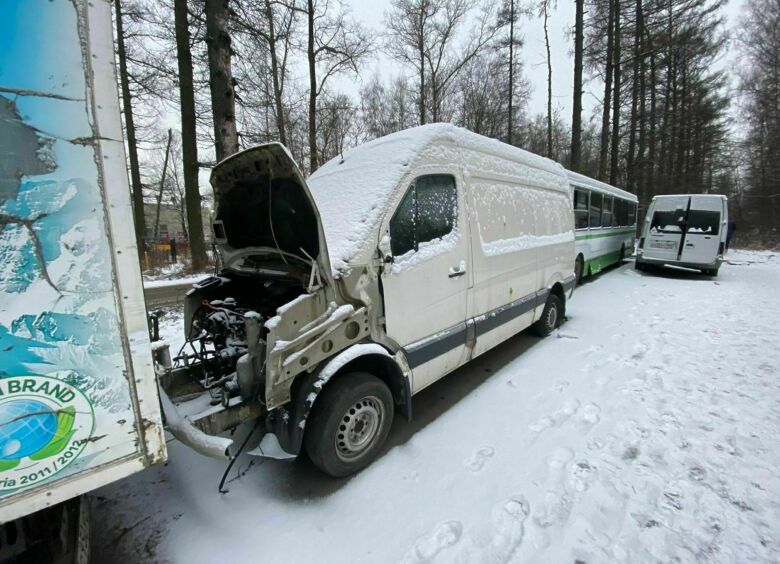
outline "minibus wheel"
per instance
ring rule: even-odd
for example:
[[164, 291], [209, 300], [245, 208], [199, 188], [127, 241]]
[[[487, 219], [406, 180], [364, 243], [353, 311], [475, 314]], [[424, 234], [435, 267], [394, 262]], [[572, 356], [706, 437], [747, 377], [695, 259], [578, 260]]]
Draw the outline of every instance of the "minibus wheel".
[[575, 263], [575, 271], [576, 283], [578, 284], [581, 282], [583, 275], [584, 262], [583, 255], [579, 254], [576, 258]]
[[394, 411], [393, 397], [387, 385], [378, 378], [368, 373], [355, 372], [341, 375], [323, 391], [317, 399], [306, 426], [305, 444], [307, 453], [314, 464], [325, 473], [333, 477], [343, 477], [354, 473], [368, 465], [378, 454], [386, 439], [392, 424]]
[[547, 336], [560, 325], [563, 310], [561, 300], [554, 294], [550, 293], [548, 297], [541, 317], [533, 326], [533, 330], [538, 336], [543, 337]]

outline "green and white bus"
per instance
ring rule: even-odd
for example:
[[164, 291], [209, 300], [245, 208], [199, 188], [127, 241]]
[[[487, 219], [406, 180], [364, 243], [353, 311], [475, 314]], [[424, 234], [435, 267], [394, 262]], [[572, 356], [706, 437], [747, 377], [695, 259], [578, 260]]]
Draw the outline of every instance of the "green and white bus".
[[621, 261], [633, 253], [636, 230], [637, 196], [607, 184], [571, 171], [567, 171], [572, 192], [575, 230], [576, 252], [575, 272], [578, 281], [586, 276], [598, 273], [607, 266]]

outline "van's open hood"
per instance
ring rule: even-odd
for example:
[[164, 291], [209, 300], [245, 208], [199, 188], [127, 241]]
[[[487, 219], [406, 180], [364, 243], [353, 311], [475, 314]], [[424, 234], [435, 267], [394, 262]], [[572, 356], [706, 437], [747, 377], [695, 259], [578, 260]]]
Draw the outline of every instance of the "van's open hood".
[[249, 273], [256, 272], [263, 274], [302, 277], [311, 273], [311, 259], [315, 259], [322, 283], [333, 283], [325, 237], [320, 216], [305, 180], [289, 151], [281, 143], [270, 143], [251, 148], [230, 156], [219, 163], [212, 170], [210, 181], [215, 192], [216, 214], [214, 222], [214, 231], [226, 268]]

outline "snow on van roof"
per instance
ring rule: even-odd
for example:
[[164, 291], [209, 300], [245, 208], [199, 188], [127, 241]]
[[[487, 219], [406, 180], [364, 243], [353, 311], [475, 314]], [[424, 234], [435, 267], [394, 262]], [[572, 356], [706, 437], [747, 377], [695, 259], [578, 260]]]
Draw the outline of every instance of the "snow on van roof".
[[331, 266], [336, 277], [349, 271], [350, 264], [362, 259], [367, 260], [377, 243], [373, 231], [386, 213], [389, 200], [415, 157], [429, 144], [446, 142], [513, 160], [544, 170], [560, 174], [563, 168], [553, 161], [447, 123], [435, 123], [411, 128], [382, 137], [348, 150], [324, 164], [306, 180], [320, 213], [326, 237]]
[[609, 194], [616, 195], [635, 202], [638, 200], [636, 195], [608, 184], [570, 170], [565, 170], [571, 184], [585, 188], [598, 190]]

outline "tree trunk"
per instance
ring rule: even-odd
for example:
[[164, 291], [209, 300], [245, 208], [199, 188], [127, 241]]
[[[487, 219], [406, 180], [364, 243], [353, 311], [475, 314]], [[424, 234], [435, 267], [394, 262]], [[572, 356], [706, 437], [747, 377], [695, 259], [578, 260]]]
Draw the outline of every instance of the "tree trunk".
[[508, 105], [507, 144], [513, 145], [513, 130], [514, 108], [513, 104], [514, 100], [514, 30], [515, 8], [515, 0], [510, 0], [510, 26], [509, 49], [509, 86]]
[[420, 125], [426, 125], [425, 86], [425, 64], [424, 35], [425, 8], [420, 10], [420, 17], [418, 30], [419, 66], [420, 87], [419, 112]]
[[231, 41], [228, 31], [228, 0], [205, 0], [205, 7], [210, 86], [215, 143], [216, 157], [217, 162], [237, 152], [239, 148], [235, 112], [235, 96], [231, 65]]
[[642, 0], [636, 0], [635, 11], [635, 24], [633, 49], [631, 107], [631, 116], [629, 126], [629, 143], [627, 163], [627, 181], [626, 186], [628, 190], [636, 193], [638, 192], [635, 182], [635, 160], [637, 129], [639, 119], [638, 115], [638, 111], [640, 83], [640, 65], [643, 30], [642, 5]]
[[581, 151], [582, 115], [583, 67], [583, 51], [584, 35], [583, 31], [584, 21], [584, 0], [576, 0], [575, 34], [574, 37], [574, 78], [572, 124], [571, 148], [570, 157], [570, 169], [576, 172], [580, 172]]
[[619, 0], [615, 0], [614, 28], [613, 37], [614, 73], [612, 111], [613, 112], [612, 125], [612, 140], [610, 162], [610, 182], [614, 187], [618, 182], [620, 130], [620, 116], [621, 68], [621, 37], [620, 4]]
[[185, 199], [189, 229], [189, 239], [192, 258], [192, 266], [194, 270], [201, 270], [206, 266], [207, 260], [202, 219], [201, 198], [198, 185], [198, 165], [196, 131], [196, 121], [192, 61], [188, 23], [187, 0], [174, 0], [174, 11], [179, 80], [181, 114], [182, 156], [182, 163], [185, 187]]
[[128, 156], [130, 168], [130, 175], [134, 222], [136, 242], [139, 256], [143, 265], [144, 249], [145, 223], [143, 191], [138, 156], [136, 135], [129, 82], [122, 17], [121, 0], [114, 0], [116, 19], [117, 44], [122, 101], [128, 149]]
[[286, 128], [281, 86], [279, 74], [279, 68], [276, 47], [276, 41], [275, 24], [270, 0], [265, 0], [265, 9], [269, 27], [269, 52], [271, 60], [271, 66], [274, 95], [276, 121], [280, 142], [286, 146], [287, 142]]
[[613, 61], [613, 48], [614, 14], [616, 4], [616, 0], [608, 0], [609, 6], [609, 11], [607, 27], [607, 41], [603, 100], [602, 121], [599, 162], [599, 180], [606, 181], [609, 144], [610, 102], [612, 91]]
[[172, 130], [168, 128], [168, 134], [164, 162], [159, 185], [156, 206], [156, 213], [154, 234], [155, 240], [159, 241], [159, 224], [162, 200], [165, 183], [172, 138]]
[[544, 32], [547, 60], [547, 69], [548, 73], [547, 88], [547, 156], [553, 159], [552, 109], [552, 72], [550, 46], [548, 28], [548, 15], [549, 1], [545, 0], [543, 7], [544, 13]]
[[307, 51], [309, 78], [308, 129], [309, 155], [309, 173], [316, 171], [319, 165], [316, 134], [317, 130], [316, 117], [317, 87], [315, 51], [314, 18], [314, 4], [313, 0], [308, 0], [307, 9], [307, 22], [308, 34]]

